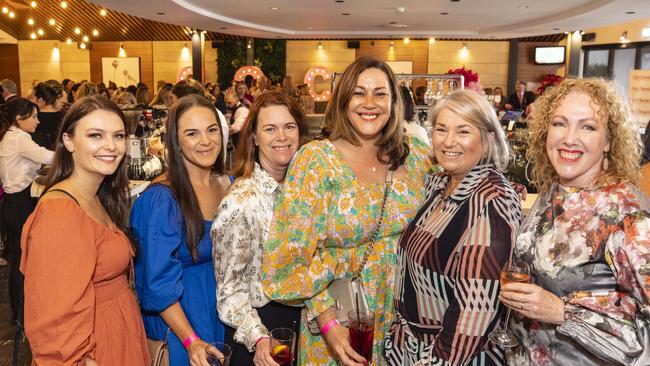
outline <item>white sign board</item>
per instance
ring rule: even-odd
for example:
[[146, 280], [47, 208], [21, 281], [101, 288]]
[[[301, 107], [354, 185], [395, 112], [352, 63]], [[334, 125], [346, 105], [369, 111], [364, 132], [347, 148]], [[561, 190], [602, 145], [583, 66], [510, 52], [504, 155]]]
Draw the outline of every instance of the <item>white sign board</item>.
[[137, 85], [140, 81], [140, 57], [102, 57], [102, 80], [107, 86], [111, 80], [116, 83], [118, 87], [127, 87], [130, 85]]

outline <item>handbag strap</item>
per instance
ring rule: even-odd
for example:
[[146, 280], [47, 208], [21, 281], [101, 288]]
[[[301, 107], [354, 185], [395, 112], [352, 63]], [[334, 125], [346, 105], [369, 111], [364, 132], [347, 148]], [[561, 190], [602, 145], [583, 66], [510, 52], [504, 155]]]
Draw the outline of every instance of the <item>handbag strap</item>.
[[373, 251], [375, 242], [378, 238], [379, 233], [383, 220], [384, 212], [388, 194], [389, 187], [392, 186], [392, 179], [393, 171], [389, 169], [387, 173], [385, 183], [382, 201], [379, 218], [378, 224], [370, 239], [369, 243], [359, 268], [354, 274], [353, 279], [360, 278], [361, 273], [368, 259], [370, 253]]

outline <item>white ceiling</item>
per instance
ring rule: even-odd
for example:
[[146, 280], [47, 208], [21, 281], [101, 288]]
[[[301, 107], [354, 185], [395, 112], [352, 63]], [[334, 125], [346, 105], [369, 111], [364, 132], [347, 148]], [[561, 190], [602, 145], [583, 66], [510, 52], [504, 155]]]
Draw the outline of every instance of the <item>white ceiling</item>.
[[426, 37], [495, 38], [501, 39], [543, 35], [596, 27], [650, 18], [650, 0], [397, 0], [136, 0], [90, 0], [95, 4], [114, 10], [149, 19], [210, 31], [262, 38], [359, 38]]

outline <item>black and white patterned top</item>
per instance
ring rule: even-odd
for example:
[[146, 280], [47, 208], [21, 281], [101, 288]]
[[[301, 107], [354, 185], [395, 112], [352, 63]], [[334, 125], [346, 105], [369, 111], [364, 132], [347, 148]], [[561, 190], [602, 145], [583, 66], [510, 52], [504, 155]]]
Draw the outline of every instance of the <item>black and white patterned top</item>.
[[264, 295], [260, 278], [264, 245], [267, 239], [273, 213], [273, 208], [281, 187], [282, 186], [257, 164], [250, 178], [237, 179], [232, 185], [220, 205], [212, 225], [211, 233], [215, 274], [217, 286], [217, 305], [218, 313], [222, 321], [235, 329], [234, 340], [243, 344], [252, 352], [256, 341], [261, 336], [269, 333], [262, 323], [255, 309], [266, 305], [270, 300]]

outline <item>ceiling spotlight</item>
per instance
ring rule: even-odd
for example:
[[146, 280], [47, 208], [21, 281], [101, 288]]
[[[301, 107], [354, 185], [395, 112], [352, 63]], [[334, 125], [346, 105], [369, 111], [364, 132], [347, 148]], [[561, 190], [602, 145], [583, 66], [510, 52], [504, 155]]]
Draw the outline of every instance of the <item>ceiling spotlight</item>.
[[32, 18], [28, 18], [27, 23], [30, 25], [34, 25], [34, 20]]
[[279, 10], [279, 7], [274, 7], [276, 6], [269, 8], [272, 10]]
[[89, 37], [85, 35], [82, 37], [83, 42], [87, 42], [89, 41]]
[[9, 11], [9, 9], [5, 6], [2, 7], [2, 12], [3, 14], [7, 14]]
[[318, 42], [318, 44], [317, 48], [320, 50], [324, 49], [323, 48], [322, 42]]
[[81, 32], [80, 28], [78, 27], [77, 26], [74, 30], [75, 34], [80, 34]]
[[9, 11], [8, 15], [10, 18], [14, 18], [15, 17], [15, 13], [13, 11]]
[[79, 46], [79, 48], [84, 49], [86, 49], [86, 44], [84, 43], [80, 43]]
[[92, 32], [93, 36], [96, 36], [94, 37], [98, 36], [99, 33], [95, 28]]
[[36, 1], [31, 1], [30, 5], [32, 8], [36, 8], [37, 6], [37, 5]]
[[528, 6], [526, 5], [522, 5], [517, 7], [520, 9], [528, 9]]
[[119, 50], [118, 53], [118, 57], [126, 57], [126, 53], [124, 47], [123, 49], [123, 44], [120, 44]]
[[49, 20], [49, 24], [52, 26], [54, 26], [56, 23], [55, 19], [52, 18]]
[[252, 42], [250, 41], [248, 41], [247, 45], [247, 49], [251, 49], [252, 47]]
[[73, 44], [72, 43], [72, 39], [71, 38], [67, 38], [66, 43], [69, 45]]
[[405, 13], [403, 12], [407, 9], [405, 7], [401, 6], [400, 7], [396, 7], [395, 10], [398, 13]]
[[65, 9], [68, 7], [68, 3], [65, 1], [61, 1], [60, 4], [61, 7]]
[[101, 16], [105, 16], [107, 15], [107, 11], [105, 9], [101, 9], [99, 13], [100, 13]]
[[391, 40], [389, 49], [392, 51], [394, 50], [394, 42], [392, 41]]
[[435, 39], [434, 37], [430, 37], [429, 39], [429, 43], [430, 45], [435, 43]]
[[409, 44], [410, 42], [410, 38], [408, 37], [404, 37], [403, 39], [403, 43], [405, 44]]
[[619, 38], [621, 42], [622, 40], [623, 42], [627, 41], [627, 38], [628, 34], [627, 30], [623, 32]]
[[34, 32], [33, 31], [30, 35], [31, 40], [32, 39], [36, 39], [37, 37], [36, 33]]
[[43, 29], [38, 29], [37, 34], [38, 32], [38, 35], [42, 36], [44, 33]]

